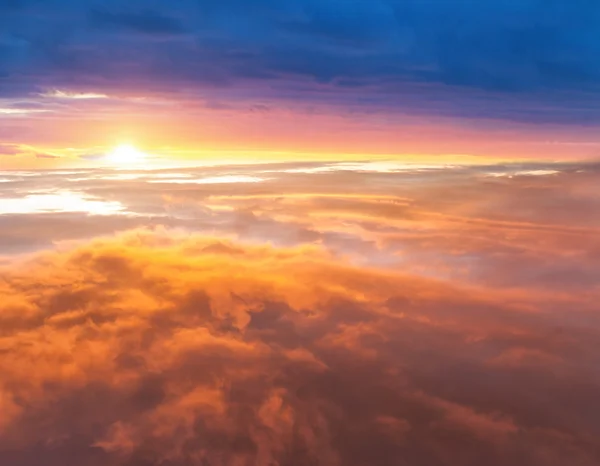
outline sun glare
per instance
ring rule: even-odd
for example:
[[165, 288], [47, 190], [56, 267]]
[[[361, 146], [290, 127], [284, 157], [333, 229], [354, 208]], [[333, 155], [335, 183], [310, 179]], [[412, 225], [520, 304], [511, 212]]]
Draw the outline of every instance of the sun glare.
[[107, 154], [106, 160], [112, 164], [117, 165], [134, 165], [138, 164], [142, 162], [146, 159], [146, 155], [133, 146], [129, 144], [118, 145], [114, 150]]

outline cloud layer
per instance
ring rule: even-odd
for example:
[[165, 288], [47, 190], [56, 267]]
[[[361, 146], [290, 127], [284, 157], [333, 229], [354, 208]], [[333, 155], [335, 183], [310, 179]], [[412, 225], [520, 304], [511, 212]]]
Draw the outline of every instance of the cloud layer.
[[600, 386], [599, 268], [597, 166], [592, 164], [547, 164], [447, 167], [410, 166], [390, 163], [275, 164], [150, 171], [85, 170], [0, 173], [0, 348], [0, 464], [28, 466], [42, 458], [48, 466], [321, 465], [460, 465], [595, 466], [600, 460], [600, 415], [596, 401]]
[[[1, 400], [0, 459], [15, 466], [26, 465], [40, 455], [48, 465], [175, 465], [422, 464], [563, 465], [592, 465], [598, 463], [600, 428], [594, 401], [598, 391], [597, 357], [600, 353], [597, 316], [579, 310], [550, 312], [557, 304], [544, 295], [528, 296], [458, 287], [397, 272], [387, 273], [349, 266], [318, 249], [256, 247], [202, 238], [138, 231], [110, 241], [98, 241], [69, 252], [47, 254], [22, 269], [2, 272]], [[584, 318], [595, 319], [595, 327], [578, 325]]]
[[137, 227], [162, 226], [205, 235], [219, 235], [238, 240], [285, 246], [317, 244], [360, 265], [393, 268], [399, 267], [421, 275], [498, 287], [551, 288], [568, 292], [597, 284], [600, 273], [597, 260], [600, 249], [598, 212], [600, 201], [597, 196], [598, 166], [593, 164], [528, 164], [481, 166], [459, 166], [410, 165], [394, 162], [372, 162], [364, 163], [290, 163], [146, 171], [80, 170], [0, 172], [0, 256], [28, 253], [73, 240], [85, 240], [98, 235], [107, 235]]

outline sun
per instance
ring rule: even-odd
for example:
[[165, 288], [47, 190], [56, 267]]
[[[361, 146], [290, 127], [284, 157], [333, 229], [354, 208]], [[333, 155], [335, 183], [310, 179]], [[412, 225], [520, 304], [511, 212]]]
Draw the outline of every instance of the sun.
[[106, 155], [106, 160], [112, 164], [117, 165], [135, 165], [139, 164], [145, 160], [147, 156], [142, 152], [133, 146], [129, 144], [123, 144], [118, 146]]

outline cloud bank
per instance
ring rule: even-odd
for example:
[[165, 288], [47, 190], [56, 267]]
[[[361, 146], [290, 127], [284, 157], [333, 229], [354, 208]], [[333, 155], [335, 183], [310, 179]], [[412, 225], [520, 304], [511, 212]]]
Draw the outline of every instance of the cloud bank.
[[595, 466], [600, 460], [600, 415], [596, 401], [600, 386], [599, 268], [597, 166], [592, 164], [539, 164], [436, 168], [392, 163], [275, 164], [150, 171], [81, 170], [4, 172], [0, 178], [0, 310], [0, 464], [28, 466], [42, 459], [47, 466], [336, 465], [452, 465]]
[[213, 465], [386, 464], [476, 465], [484, 461], [493, 465], [594, 465], [599, 461], [597, 394], [598, 327], [578, 326], [582, 311], [550, 313], [548, 297], [519, 295], [459, 287], [415, 276], [353, 267], [336, 260], [319, 248], [279, 248], [252, 246], [193, 236], [181, 238], [171, 233], [137, 231], [112, 240], [97, 241], [70, 251], [50, 253], [1, 275], [1, 385], [0, 461], [10, 465], [23, 466], [42, 456], [47, 465]]

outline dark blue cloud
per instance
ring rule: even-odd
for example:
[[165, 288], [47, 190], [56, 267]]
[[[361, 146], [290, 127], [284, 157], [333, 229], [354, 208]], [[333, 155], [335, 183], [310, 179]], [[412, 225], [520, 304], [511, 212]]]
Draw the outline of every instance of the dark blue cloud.
[[[330, 100], [343, 107], [345, 103], [368, 106], [383, 102], [387, 111], [411, 112], [421, 109], [459, 116], [594, 124], [600, 121], [600, 2], [587, 0], [492, 0], [484, 2], [457, 0], [237, 0], [119, 1], [14, 0], [0, 2], [0, 95], [22, 95], [35, 90], [62, 85], [97, 85], [139, 88], [151, 87], [204, 90], [207, 85], [235, 86], [246, 80], [268, 81], [263, 94], [254, 97], [274, 97], [270, 90], [326, 85]], [[285, 92], [277, 92], [277, 98], [285, 98]], [[554, 115], [545, 115], [545, 109], [551, 109]]]
[[178, 34], [184, 31], [183, 25], [176, 19], [150, 10], [146, 10], [139, 12], [132, 12], [114, 13], [105, 9], [92, 9], [90, 13], [90, 20], [93, 25], [102, 28], [119, 30], [117, 29], [124, 29], [149, 34]]

